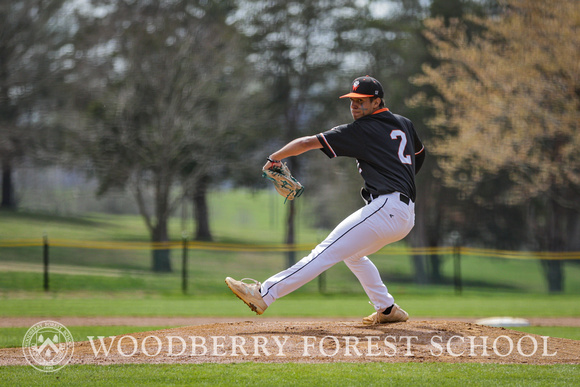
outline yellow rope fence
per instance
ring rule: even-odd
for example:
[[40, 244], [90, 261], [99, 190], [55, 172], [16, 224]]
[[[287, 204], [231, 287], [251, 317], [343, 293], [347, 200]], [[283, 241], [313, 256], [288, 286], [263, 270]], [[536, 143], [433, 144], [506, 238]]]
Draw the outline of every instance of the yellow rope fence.
[[[459, 254], [463, 256], [479, 256], [510, 259], [534, 259], [557, 260], [580, 260], [580, 251], [572, 252], [554, 252], [516, 251], [466, 247], [443, 246], [439, 247], [391, 247], [387, 246], [375, 254], [382, 255], [442, 255]], [[184, 249], [184, 241], [154, 242], [128, 242], [106, 241], [84, 241], [64, 239], [50, 239], [47, 243], [52, 247], [59, 247], [93, 249], [126, 250], [151, 250]], [[315, 244], [243, 244], [187, 241], [187, 249], [192, 250], [254, 252], [275, 252], [308, 251], [314, 248]], [[27, 239], [0, 240], [0, 248], [33, 247], [40, 247], [45, 245], [45, 240], [41, 238]]]

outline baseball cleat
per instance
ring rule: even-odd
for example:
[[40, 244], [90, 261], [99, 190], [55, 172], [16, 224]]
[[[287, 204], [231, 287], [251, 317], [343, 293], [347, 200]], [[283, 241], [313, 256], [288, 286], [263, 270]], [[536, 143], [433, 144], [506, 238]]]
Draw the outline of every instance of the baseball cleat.
[[[261, 315], [268, 308], [262, 297], [260, 291], [261, 283], [255, 280], [249, 278], [245, 278], [240, 281], [234, 279], [230, 277], [226, 277], [225, 282], [232, 292], [255, 312], [256, 314]], [[254, 281], [254, 284], [249, 284], [242, 282], [245, 280], [249, 280]]]
[[408, 320], [409, 316], [407, 312], [406, 312], [396, 304], [394, 304], [392, 309], [389, 314], [385, 314], [381, 312], [376, 312], [368, 316], [363, 318], [363, 324], [368, 325], [375, 325], [380, 324], [400, 322], [404, 322]]

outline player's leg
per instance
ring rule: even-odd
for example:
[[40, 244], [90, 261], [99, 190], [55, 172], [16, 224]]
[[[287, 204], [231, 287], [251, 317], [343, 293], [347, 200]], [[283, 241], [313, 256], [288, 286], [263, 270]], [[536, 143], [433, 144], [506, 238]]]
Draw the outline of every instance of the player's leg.
[[376, 311], [382, 311], [394, 304], [394, 297], [389, 293], [387, 288], [381, 278], [378, 270], [372, 261], [368, 257], [364, 256], [360, 258], [349, 258], [344, 261], [348, 267], [358, 279], [373, 305]]
[[[398, 322], [406, 321], [409, 316], [404, 310], [394, 303], [394, 299], [380, 277], [380, 273], [372, 261], [366, 256], [361, 257], [356, 256], [345, 259], [345, 263], [351, 270], [359, 280], [372, 303], [376, 312], [362, 319], [364, 324], [376, 324]], [[389, 217], [392, 221], [384, 223], [384, 228], [379, 232], [384, 233], [386, 240], [390, 243], [403, 238], [414, 226], [414, 203], [403, 203], [399, 201], [392, 201], [394, 207], [387, 211]], [[405, 234], [401, 238], [400, 230]], [[391, 232], [393, 229], [399, 231]]]
[[338, 262], [331, 259], [326, 258], [327, 253], [324, 242], [311, 251], [311, 253], [289, 268], [270, 277], [261, 285], [261, 293], [265, 302], [268, 306], [277, 299], [286, 295], [301, 287], [315, 278], [320, 274]]
[[[338, 262], [349, 259], [354, 261], [377, 251], [385, 245], [401, 239], [409, 232], [413, 225], [413, 216], [412, 209], [402, 207], [397, 195], [384, 195], [351, 215], [338, 225], [325, 240], [321, 243], [307, 256], [290, 268], [271, 277], [262, 284], [261, 293], [267, 305], [301, 287]], [[378, 271], [370, 262], [376, 273], [366, 273], [370, 266], [365, 262], [358, 271], [364, 282], [363, 287], [374, 288], [377, 282]], [[378, 302], [382, 305], [389, 300]], [[367, 280], [367, 276], [372, 279]]]
[[[352, 214], [337, 226], [333, 232], [307, 256], [290, 268], [271, 277], [262, 284], [248, 285], [227, 277], [226, 282], [232, 291], [260, 315], [272, 303], [277, 299], [292, 292], [310, 281], [335, 264], [346, 259], [356, 260], [375, 252], [385, 245], [401, 239], [412, 229], [414, 221], [413, 203], [408, 206], [399, 201], [399, 194], [383, 195], [371, 203]], [[373, 288], [376, 280], [367, 283], [363, 274], [364, 287]], [[365, 265], [358, 270], [361, 274], [365, 269]], [[389, 301], [380, 301], [381, 306]]]
[[375, 312], [368, 316], [363, 318], [363, 323], [369, 325], [407, 321], [409, 317], [408, 313], [398, 306], [394, 301], [394, 297], [389, 293], [387, 288], [381, 279], [378, 270], [372, 261], [365, 256], [360, 258], [351, 258], [344, 260], [347, 265], [359, 280], [375, 309]]

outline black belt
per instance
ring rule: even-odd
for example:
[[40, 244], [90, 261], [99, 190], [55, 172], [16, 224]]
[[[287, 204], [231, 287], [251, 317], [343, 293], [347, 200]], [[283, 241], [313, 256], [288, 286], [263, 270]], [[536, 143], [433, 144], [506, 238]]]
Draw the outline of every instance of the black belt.
[[[361, 189], [361, 194], [365, 200], [369, 202], [381, 196], [381, 194], [369, 194], [369, 192], [364, 189], [362, 191]], [[400, 201], [408, 205], [411, 201], [409, 197], [401, 193], [400, 192], [399, 197]], [[372, 200], [367, 200], [370, 199]]]
[[[404, 204], [409, 205], [410, 201], [410, 198], [405, 195], [401, 193], [400, 193], [399, 197], [401, 202], [406, 203]], [[377, 198], [382, 195], [374, 194], [372, 194], [371, 196], [373, 200]]]

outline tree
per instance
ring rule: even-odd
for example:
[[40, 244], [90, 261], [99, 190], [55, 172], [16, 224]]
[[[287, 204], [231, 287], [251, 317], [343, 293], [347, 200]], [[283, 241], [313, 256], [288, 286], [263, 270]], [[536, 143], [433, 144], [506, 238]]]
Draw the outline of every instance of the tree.
[[[204, 195], [208, 176], [224, 162], [220, 158], [221, 149], [228, 146], [229, 135], [242, 104], [236, 103], [245, 95], [233, 75], [238, 75], [238, 51], [243, 46], [223, 21], [225, 11], [216, 12], [215, 7], [222, 7], [225, 3], [178, 1], [161, 3], [142, 1], [130, 3], [117, 1], [112, 12], [95, 23], [100, 39], [88, 47], [86, 55], [95, 65], [103, 67], [100, 88], [94, 91], [87, 107], [90, 118], [88, 125], [78, 136], [100, 182], [100, 193], [105, 192], [112, 187], [127, 185], [133, 192], [141, 214], [150, 232], [152, 243], [161, 243], [160, 248], [153, 250], [153, 271], [171, 271], [169, 250], [162, 245], [169, 240], [168, 219], [183, 197], [195, 198], [197, 204], [203, 206], [206, 201], [198, 199], [200, 194]], [[95, 57], [90, 54], [99, 48], [105, 55]]]
[[[560, 213], [579, 213], [580, 205], [577, 199], [580, 189], [580, 157], [577, 151], [580, 141], [578, 128], [580, 101], [578, 67], [580, 37], [577, 33], [580, 10], [574, 0], [566, 0], [549, 4], [536, 0], [506, 0], [501, 16], [482, 18], [472, 16], [467, 19], [482, 29], [481, 34], [468, 34], [465, 24], [452, 19], [447, 27], [442, 19], [426, 20], [426, 36], [433, 47], [433, 55], [442, 63], [436, 67], [423, 65], [423, 73], [413, 80], [418, 85], [430, 85], [438, 91], [440, 97], [430, 99], [418, 93], [413, 102], [433, 107], [437, 115], [428, 123], [438, 134], [431, 147], [438, 156], [445, 183], [460, 190], [475, 200], [486, 200], [477, 194], [481, 187], [503, 175], [511, 183], [491, 200], [506, 205], [526, 205], [530, 207], [531, 232], [540, 249], [556, 251], [566, 249], [565, 235], [571, 216], [561, 217]], [[561, 260], [543, 263], [550, 291], [561, 291], [563, 277]]]
[[[282, 2], [267, 2], [252, 0], [243, 0], [238, 2], [237, 11], [231, 18], [238, 30], [250, 39], [252, 51], [247, 60], [252, 64], [267, 86], [270, 102], [267, 106], [271, 118], [270, 127], [274, 126], [278, 131], [278, 140], [268, 144], [270, 153], [275, 146], [293, 139], [305, 133], [311, 134], [320, 127], [320, 115], [325, 114], [324, 101], [328, 97], [336, 82], [336, 71], [340, 68], [343, 58], [339, 55], [341, 38], [339, 33], [342, 23], [364, 12], [364, 8], [358, 8], [356, 2], [351, 0], [341, 0], [332, 2], [317, 0], [290, 3]], [[295, 224], [296, 210], [294, 201], [287, 204], [286, 235], [285, 242], [289, 244], [295, 243]], [[299, 175], [301, 168], [297, 159], [292, 157], [288, 163], [294, 174]], [[294, 252], [288, 254], [288, 264], [292, 265], [295, 261]], [[264, 161], [267, 154], [262, 157]]]
[[[389, 104], [395, 111], [403, 113], [412, 119], [427, 147], [428, 159], [417, 178], [418, 192], [416, 207], [416, 225], [409, 237], [410, 245], [417, 247], [436, 247], [444, 244], [469, 242], [470, 237], [474, 234], [478, 237], [483, 234], [480, 229], [472, 231], [472, 224], [464, 221], [463, 214], [477, 211], [478, 207], [461, 199], [461, 193], [455, 188], [441, 184], [441, 172], [437, 162], [437, 155], [431, 152], [431, 138], [435, 135], [429, 126], [424, 124], [434, 115], [434, 110], [426, 106], [419, 106], [406, 103], [419, 91], [431, 97], [436, 96], [438, 91], [428, 85], [415, 85], [401, 84], [402, 79], [407, 83], [411, 77], [421, 71], [421, 65], [425, 62], [435, 67], [440, 62], [428, 52], [428, 41], [423, 36], [424, 27], [422, 22], [427, 11], [407, 0], [401, 2], [409, 10], [400, 12], [394, 23], [400, 37], [398, 44], [393, 44], [393, 50], [403, 59], [389, 64], [388, 69], [395, 73], [390, 77], [395, 80], [396, 90]], [[428, 6], [428, 14], [432, 17], [439, 17], [446, 23], [455, 18], [462, 19], [465, 14], [483, 15], [490, 12], [489, 1], [451, 0], [432, 0]], [[444, 279], [442, 272], [443, 256], [433, 252], [426, 257], [414, 256], [415, 279], [416, 283], [442, 283]], [[461, 240], [457, 238], [459, 228]]]
[[62, 99], [55, 91], [63, 81], [64, 77], [70, 69], [71, 39], [71, 30], [65, 19], [63, 8], [64, 0], [21, 0], [1, 2], [0, 7], [0, 163], [2, 171], [2, 183], [0, 208], [17, 208], [13, 175], [15, 166], [27, 156], [32, 157], [44, 129], [50, 126], [49, 114], [58, 109], [58, 102]]
[[[422, 35], [423, 26], [422, 21], [428, 12], [446, 19], [468, 12], [482, 12], [471, 1], [459, 0], [435, 0], [430, 3], [428, 9], [425, 3], [417, 0], [401, 0], [390, 3], [389, 11], [380, 16], [372, 12], [365, 16], [354, 19], [349, 33], [350, 39], [345, 42], [351, 52], [356, 52], [365, 74], [373, 74], [382, 81], [386, 92], [385, 101], [388, 108], [395, 112], [409, 117], [414, 123], [428, 150], [428, 159], [417, 179], [418, 192], [416, 210], [416, 226], [407, 239], [411, 245], [417, 247], [429, 246], [434, 247], [445, 242], [445, 235], [451, 232], [446, 221], [455, 212], [454, 189], [442, 187], [437, 176], [437, 166], [429, 147], [431, 132], [423, 123], [433, 113], [425, 106], [409, 106], [405, 102], [420, 90], [433, 96], [436, 92], [431, 88], [409, 84], [409, 78], [420, 72], [422, 62], [435, 63], [435, 59], [429, 55], [426, 39]], [[412, 257], [415, 281], [420, 284], [443, 281], [440, 269], [441, 259], [436, 253], [427, 257], [416, 255]]]

